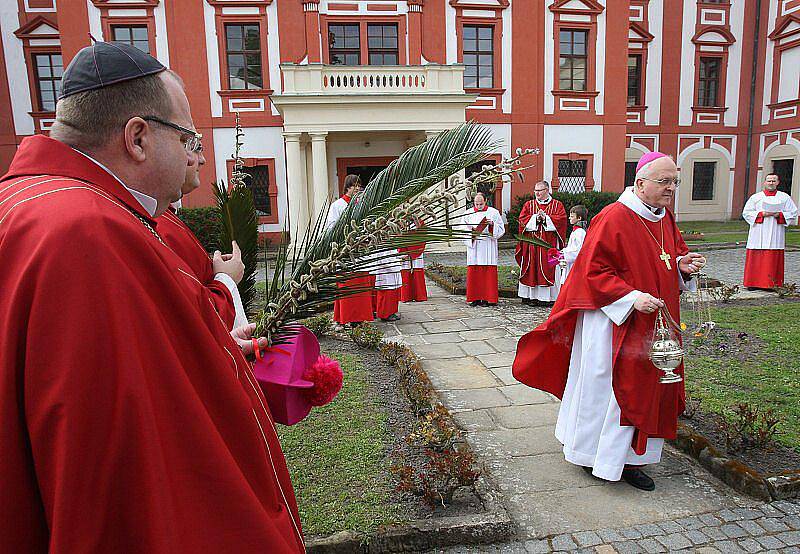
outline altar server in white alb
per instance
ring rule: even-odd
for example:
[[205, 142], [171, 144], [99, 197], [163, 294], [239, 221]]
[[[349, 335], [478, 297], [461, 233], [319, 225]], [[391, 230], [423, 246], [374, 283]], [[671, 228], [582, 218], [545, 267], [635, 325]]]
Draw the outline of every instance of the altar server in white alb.
[[473, 202], [473, 208], [466, 213], [463, 218], [463, 228], [471, 232], [471, 236], [464, 240], [467, 247], [467, 302], [474, 306], [482, 306], [496, 305], [498, 301], [498, 275], [497, 271], [498, 255], [498, 239], [503, 236], [505, 229], [502, 217], [498, 210], [487, 205], [483, 193], [478, 192], [475, 196]]
[[767, 174], [762, 191], [750, 197], [743, 210], [742, 216], [750, 226], [747, 246], [743, 285], [749, 288], [770, 289], [784, 284], [784, 255], [786, 226], [797, 224], [797, 207], [789, 195], [778, 190], [779, 178], [777, 174]]
[[586, 232], [588, 216], [588, 211], [584, 205], [577, 205], [570, 208], [569, 218], [569, 222], [573, 227], [566, 247], [561, 252], [563, 257], [560, 263], [561, 267], [560, 284], [564, 283], [583, 245], [586, 236]]

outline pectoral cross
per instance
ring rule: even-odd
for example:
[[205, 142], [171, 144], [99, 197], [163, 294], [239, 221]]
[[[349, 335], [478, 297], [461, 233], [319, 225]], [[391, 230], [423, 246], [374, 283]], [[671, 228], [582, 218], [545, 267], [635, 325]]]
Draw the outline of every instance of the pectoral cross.
[[659, 257], [664, 263], [667, 269], [671, 271], [671, 267], [670, 260], [671, 258], [669, 254], [668, 254], [662, 249], [661, 255]]

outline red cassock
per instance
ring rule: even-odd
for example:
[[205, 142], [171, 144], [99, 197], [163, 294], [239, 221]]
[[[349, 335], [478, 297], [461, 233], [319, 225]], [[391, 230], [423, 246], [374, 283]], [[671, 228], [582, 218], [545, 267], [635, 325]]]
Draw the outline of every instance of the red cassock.
[[[519, 233], [532, 236], [543, 240], [560, 250], [564, 247], [567, 228], [567, 216], [563, 203], [553, 198], [548, 204], [541, 204], [533, 199], [524, 204], [519, 217]], [[547, 264], [547, 250], [528, 243], [521, 242], [516, 245], [515, 258], [520, 268], [520, 283], [529, 286], [553, 286], [555, 281], [555, 274], [556, 266]], [[556, 231], [548, 231], [540, 230], [533, 232], [525, 231], [525, 227], [529, 222], [540, 210], [545, 212], [554, 224]]]
[[[529, 386], [549, 392], [561, 398], [565, 390], [577, 317], [581, 310], [596, 310], [615, 302], [634, 290], [649, 293], [665, 301], [674, 320], [679, 321], [679, 284], [675, 258], [686, 254], [688, 250], [670, 212], [663, 217], [664, 248], [671, 258], [669, 271], [660, 257], [661, 250], [653, 237], [643, 228], [644, 224], [655, 237], [661, 238], [661, 223], [644, 220], [622, 204], [617, 202], [603, 209], [592, 221], [582, 251], [556, 301], [547, 321], [520, 339], [513, 367], [513, 377]], [[684, 408], [685, 398], [683, 383], [665, 385], [659, 383], [660, 373], [647, 358], [656, 315], [634, 311], [621, 326], [614, 325], [612, 375], [613, 389], [622, 414], [621, 424], [635, 426], [634, 448], [639, 454], [643, 453], [647, 437], [675, 438], [677, 418]], [[683, 374], [683, 364], [675, 372]]]
[[222, 283], [214, 279], [215, 275], [210, 257], [189, 227], [170, 209], [156, 219], [159, 234], [165, 243], [189, 265], [200, 282], [208, 289], [209, 295], [217, 311], [229, 329], [233, 327], [236, 314], [231, 294], [227, 287]]
[[422, 265], [422, 256], [426, 246], [425, 242], [414, 245], [398, 249], [398, 252], [407, 256], [408, 260], [406, 266], [410, 268], [401, 270], [402, 285], [401, 296], [401, 302], [417, 302], [426, 301], [428, 297], [426, 288], [424, 267], [417, 267]]
[[0, 552], [238, 552], [300, 552], [304, 551], [295, 497], [272, 419], [249, 365], [215, 309], [209, 293], [186, 262], [156, 238], [157, 225], [116, 179], [82, 155], [48, 137], [37, 135], [22, 141], [8, 174], [0, 182], [0, 291], [0, 419]]

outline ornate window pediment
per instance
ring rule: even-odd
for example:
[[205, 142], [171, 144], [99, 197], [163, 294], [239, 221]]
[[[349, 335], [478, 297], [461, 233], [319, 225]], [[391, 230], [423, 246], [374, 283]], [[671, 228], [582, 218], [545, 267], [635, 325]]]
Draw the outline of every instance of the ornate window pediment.
[[789, 15], [784, 17], [780, 23], [776, 27], [774, 31], [770, 33], [769, 38], [774, 41], [779, 41], [795, 35], [800, 35], [800, 17], [794, 14]]
[[549, 6], [550, 11], [555, 13], [576, 14], [589, 14], [596, 15], [602, 13], [605, 9], [603, 5], [593, 0], [557, 0]]
[[692, 38], [692, 42], [699, 45], [706, 45], [729, 46], [735, 43], [736, 39], [728, 29], [723, 27], [714, 27], [699, 30]]
[[634, 22], [630, 22], [629, 29], [628, 40], [631, 42], [638, 42], [649, 43], [654, 39], [654, 35], [650, 33], [642, 26], [638, 23]]
[[21, 39], [30, 39], [34, 38], [38, 39], [59, 38], [59, 32], [57, 24], [52, 20], [45, 16], [40, 15], [34, 18], [14, 32], [15, 36]]

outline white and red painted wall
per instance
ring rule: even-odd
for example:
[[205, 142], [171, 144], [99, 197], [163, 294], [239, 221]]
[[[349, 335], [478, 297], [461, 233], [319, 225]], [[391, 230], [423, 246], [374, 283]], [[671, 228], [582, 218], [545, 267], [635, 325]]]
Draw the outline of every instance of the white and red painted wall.
[[[502, 145], [494, 155], [507, 157], [518, 147], [540, 147], [542, 152], [524, 179], [501, 183], [492, 203], [507, 211], [516, 196], [530, 192], [535, 181], [544, 178], [560, 189], [621, 191], [635, 161], [646, 151], [658, 149], [676, 157], [683, 181], [675, 208], [680, 219], [738, 218], [747, 195], [756, 191], [766, 172], [776, 170], [786, 177], [784, 185], [797, 201], [800, 189], [800, 0], [762, 0], [759, 13], [756, 0], [261, 0], [7, 0], [0, 4], [0, 171], [6, 168], [23, 137], [47, 131], [54, 118], [52, 98], [59, 71], [92, 36], [101, 41], [122, 36], [145, 48], [184, 78], [196, 128], [203, 134], [207, 163], [201, 174], [206, 185], [185, 200], [187, 207], [212, 203], [211, 182], [229, 179], [234, 140], [234, 117], [238, 112], [245, 134], [243, 155], [262, 189], [262, 232], [275, 233], [320, 211], [338, 189], [348, 168], [383, 166], [407, 148], [465, 119], [485, 123]], [[244, 49], [256, 78], [230, 79], [236, 63], [227, 35], [233, 26], [258, 31]], [[347, 52], [359, 66], [332, 65]]]

